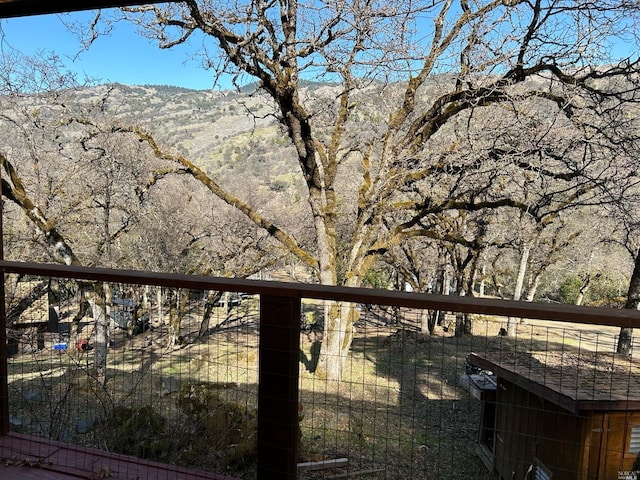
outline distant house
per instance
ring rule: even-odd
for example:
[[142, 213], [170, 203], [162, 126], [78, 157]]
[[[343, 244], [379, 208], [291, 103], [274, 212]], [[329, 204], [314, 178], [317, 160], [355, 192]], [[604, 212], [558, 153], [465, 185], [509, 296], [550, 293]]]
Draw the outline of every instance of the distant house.
[[492, 373], [488, 381], [480, 382], [482, 376], [474, 375], [476, 381], [469, 381], [470, 388], [481, 393], [482, 406], [478, 451], [488, 467], [504, 480], [580, 479], [601, 480], [635, 479], [636, 460], [640, 452], [640, 362], [618, 355], [573, 350], [558, 353], [532, 352], [471, 355], [468, 360], [471, 365]]

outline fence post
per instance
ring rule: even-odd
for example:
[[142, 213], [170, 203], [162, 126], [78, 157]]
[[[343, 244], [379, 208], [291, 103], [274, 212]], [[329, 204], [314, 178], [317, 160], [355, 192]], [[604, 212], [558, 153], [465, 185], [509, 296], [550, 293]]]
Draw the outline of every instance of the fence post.
[[[4, 269], [0, 269], [0, 367], [0, 436], [8, 434], [10, 429], [9, 420], [8, 391], [8, 373], [7, 358], [8, 354], [7, 349], [5, 289], [5, 274]], [[4, 261], [4, 244], [3, 237], [4, 233], [3, 222], [2, 176], [0, 168], [0, 260]]]
[[299, 435], [298, 412], [301, 298], [261, 295], [260, 302], [259, 376], [258, 397], [257, 470], [257, 480], [281, 479], [292, 480], [297, 479], [297, 468]]

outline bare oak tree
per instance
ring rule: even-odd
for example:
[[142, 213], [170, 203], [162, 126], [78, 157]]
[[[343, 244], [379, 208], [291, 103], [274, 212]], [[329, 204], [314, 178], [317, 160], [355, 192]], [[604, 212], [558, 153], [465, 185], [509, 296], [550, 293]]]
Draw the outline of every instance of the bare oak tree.
[[[595, 2], [524, 0], [400, 2], [265, 0], [223, 2], [187, 0], [179, 3], [125, 9], [120, 17], [137, 23], [165, 49], [199, 35], [203, 44], [202, 61], [219, 75], [231, 74], [238, 84], [251, 78], [273, 99], [279, 118], [293, 146], [305, 184], [316, 244], [300, 245], [292, 235], [248, 203], [229, 192], [182, 155], [173, 157], [183, 170], [207, 186], [213, 194], [238, 209], [313, 270], [322, 284], [358, 286], [379, 255], [412, 236], [430, 234], [437, 217], [453, 212], [483, 212], [507, 208], [524, 211], [539, 223], [574, 204], [595, 202], [609, 180], [629, 173], [621, 147], [629, 118], [626, 105], [637, 101], [637, 41], [631, 34], [638, 17], [638, 3], [622, 0]], [[329, 378], [340, 379], [358, 312], [350, 304], [327, 304], [321, 368]], [[347, 248], [339, 248], [337, 230], [343, 193], [335, 188], [343, 164], [354, 157], [361, 164], [358, 190]], [[323, 79], [334, 84], [334, 100], [329, 113], [320, 114], [303, 94], [303, 79]], [[368, 117], [366, 97], [381, 98], [388, 108], [379, 120]], [[512, 137], [513, 132], [530, 122], [539, 134], [532, 139]], [[510, 125], [507, 133], [485, 128], [488, 117]], [[628, 54], [615, 58], [611, 54], [622, 41], [633, 45]], [[521, 194], [524, 186], [533, 192], [526, 198]]]

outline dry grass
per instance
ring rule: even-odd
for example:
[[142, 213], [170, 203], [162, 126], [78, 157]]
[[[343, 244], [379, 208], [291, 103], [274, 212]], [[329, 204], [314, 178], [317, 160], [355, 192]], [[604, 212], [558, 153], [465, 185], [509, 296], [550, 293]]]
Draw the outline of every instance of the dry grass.
[[[147, 332], [128, 341], [123, 335], [114, 337], [114, 347], [110, 350], [108, 378], [104, 387], [93, 380], [89, 354], [53, 352], [50, 338], [44, 351], [17, 354], [9, 361], [10, 411], [14, 428], [23, 432], [111, 450], [120, 445], [122, 451], [162, 461], [252, 478], [254, 467], [254, 426], [257, 403], [258, 355], [257, 320], [255, 310], [247, 310], [203, 341], [194, 339], [198, 326], [197, 311], [182, 324], [187, 343], [168, 350], [163, 343], [164, 329]], [[575, 327], [530, 321], [519, 325], [517, 339], [507, 339], [497, 335], [505, 319], [476, 318], [473, 335], [459, 338], [439, 326], [433, 336], [420, 334], [415, 312], [404, 312], [402, 325], [394, 325], [385, 311], [375, 309], [362, 313], [343, 382], [321, 380], [313, 374], [320, 338], [314, 334], [301, 335], [300, 395], [304, 410], [301, 426], [301, 462], [345, 458], [349, 461], [346, 467], [301, 472], [300, 478], [318, 478], [421, 479], [493, 478], [474, 453], [480, 403], [457, 385], [468, 353], [475, 352], [608, 348], [616, 333], [589, 329], [577, 334]], [[217, 428], [240, 432], [232, 438], [221, 434]], [[218, 312], [217, 322], [224, 324], [224, 312]], [[197, 394], [198, 384], [211, 386]], [[207, 436], [224, 439], [213, 443]]]

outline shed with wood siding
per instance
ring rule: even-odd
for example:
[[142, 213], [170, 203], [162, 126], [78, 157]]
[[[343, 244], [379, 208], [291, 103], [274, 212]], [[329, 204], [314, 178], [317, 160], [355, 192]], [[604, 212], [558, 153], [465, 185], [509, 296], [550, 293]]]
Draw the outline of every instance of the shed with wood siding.
[[481, 431], [494, 430], [491, 439], [482, 447], [490, 453], [491, 461], [487, 463], [501, 479], [554, 479], [612, 480], [634, 478], [632, 473], [637, 467], [636, 460], [640, 451], [640, 363], [626, 356], [582, 351], [566, 351], [558, 353], [540, 352], [523, 352], [471, 355], [468, 362], [484, 370], [493, 372], [497, 386], [495, 395], [484, 398], [483, 411], [494, 409], [493, 425], [481, 425]]

